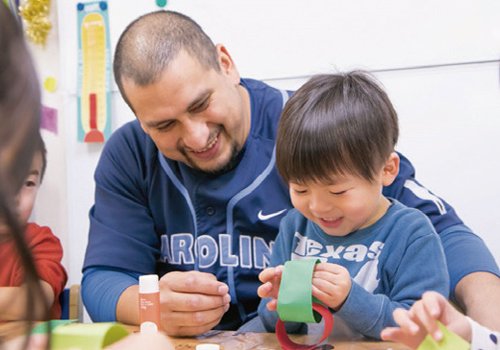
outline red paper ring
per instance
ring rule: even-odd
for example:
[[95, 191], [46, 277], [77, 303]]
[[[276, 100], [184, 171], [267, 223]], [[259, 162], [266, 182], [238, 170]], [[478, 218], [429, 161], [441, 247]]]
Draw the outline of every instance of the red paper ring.
[[277, 338], [283, 350], [311, 350], [318, 346], [321, 343], [328, 338], [333, 329], [334, 321], [333, 316], [328, 308], [320, 304], [316, 303], [312, 303], [313, 310], [314, 310], [321, 314], [321, 315], [325, 321], [325, 325], [322, 337], [318, 343], [311, 345], [301, 344], [293, 342], [288, 336], [286, 331], [284, 322], [279, 318], [276, 324], [276, 330], [275, 330]]

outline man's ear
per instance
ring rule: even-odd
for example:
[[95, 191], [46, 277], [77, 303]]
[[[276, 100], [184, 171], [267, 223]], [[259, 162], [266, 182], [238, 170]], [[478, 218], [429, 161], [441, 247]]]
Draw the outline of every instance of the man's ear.
[[[149, 135], [149, 131], [145, 125], [143, 125], [143, 123], [139, 120], [140, 125], [142, 129], [145, 133]], [[136, 118], [138, 119], [137, 116]]]
[[223, 44], [217, 44], [216, 46], [219, 62], [220, 67], [223, 74], [227, 75], [235, 81], [235, 84], [239, 84], [240, 80], [240, 76], [238, 71], [228, 51]]
[[382, 174], [382, 182], [384, 186], [388, 186], [391, 185], [397, 176], [399, 172], [400, 159], [397, 153], [396, 152], [392, 152], [388, 158], [384, 166]]

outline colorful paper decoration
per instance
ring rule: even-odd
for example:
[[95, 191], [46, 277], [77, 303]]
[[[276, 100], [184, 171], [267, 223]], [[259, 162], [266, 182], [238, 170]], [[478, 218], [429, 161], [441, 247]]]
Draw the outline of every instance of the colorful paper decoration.
[[313, 300], [312, 293], [312, 279], [314, 268], [319, 261], [315, 259], [308, 259], [306, 260], [292, 260], [285, 263], [280, 286], [278, 298], [277, 312], [281, 320], [295, 322], [316, 323], [320, 321], [321, 317], [313, 312], [312, 304]]
[[43, 86], [45, 90], [52, 93], [56, 91], [57, 89], [57, 80], [53, 77], [47, 77], [44, 81]]
[[52, 25], [49, 19], [50, 4], [50, 0], [26, 0], [19, 8], [20, 15], [26, 23], [26, 25], [24, 30], [27, 37], [34, 43], [44, 45], [46, 44], [47, 37]]
[[127, 336], [130, 333], [120, 323], [73, 323], [56, 327], [52, 332], [51, 345], [51, 350], [100, 350]]
[[167, 0], [156, 0], [156, 4], [158, 7], [162, 7], [162, 8], [166, 6], [167, 4]]
[[433, 338], [429, 335], [427, 335], [423, 342], [419, 346], [417, 350], [470, 350], [470, 344], [456, 334], [447, 329], [441, 322], [438, 322], [438, 326], [443, 334], [443, 338], [438, 342]]
[[40, 128], [43, 129], [47, 130], [55, 134], [59, 133], [58, 132], [58, 113], [57, 109], [45, 106], [42, 106], [42, 111], [40, 123]]
[[[44, 334], [48, 333], [50, 328], [51, 332], [57, 327], [76, 322], [76, 320], [69, 320], [66, 319], [62, 320], [52, 320], [38, 324], [33, 328], [31, 333], [34, 334]], [[50, 327], [49, 326], [50, 323]]]
[[89, 143], [104, 142], [109, 136], [111, 132], [111, 85], [110, 76], [111, 58], [109, 38], [108, 6], [106, 0], [97, 2], [83, 3], [77, 3], [78, 21], [78, 136], [78, 141]]
[[[308, 259], [304, 260], [292, 260], [285, 263], [278, 295], [278, 301], [277, 310], [279, 317], [276, 326], [276, 335], [280, 344], [284, 350], [310, 350], [316, 348], [318, 344], [326, 340], [332, 331], [334, 322], [332, 314], [328, 308], [321, 304], [313, 302], [312, 289], [312, 278], [315, 266], [319, 261], [319, 259]], [[294, 343], [288, 336], [283, 321], [315, 323], [320, 321], [322, 316], [325, 321], [325, 326], [323, 335], [318, 343], [310, 345]]]

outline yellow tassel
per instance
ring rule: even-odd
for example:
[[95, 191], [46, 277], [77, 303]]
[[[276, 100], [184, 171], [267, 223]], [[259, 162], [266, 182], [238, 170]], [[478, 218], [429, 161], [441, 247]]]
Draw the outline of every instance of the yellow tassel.
[[32, 42], [36, 44], [45, 45], [49, 31], [53, 27], [48, 17], [50, 9], [50, 0], [26, 0], [19, 8], [20, 14], [25, 22], [25, 33]]

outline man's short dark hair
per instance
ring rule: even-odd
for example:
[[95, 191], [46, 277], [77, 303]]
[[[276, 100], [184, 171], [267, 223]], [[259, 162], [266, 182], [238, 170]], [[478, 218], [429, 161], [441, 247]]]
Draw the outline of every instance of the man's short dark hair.
[[280, 173], [286, 181], [309, 182], [329, 182], [332, 175], [354, 174], [371, 181], [393, 151], [398, 138], [398, 124], [397, 115], [387, 95], [377, 82], [367, 72], [356, 71], [343, 74], [317, 75], [312, 78], [294, 93], [284, 108], [279, 124], [277, 139], [277, 166]]
[[129, 24], [120, 37], [116, 47], [113, 65], [115, 80], [123, 97], [128, 104], [132, 108], [123, 88], [123, 78], [131, 79], [138, 86], [146, 86], [156, 82], [172, 60], [183, 50], [199, 61], [201, 65], [209, 69], [220, 71], [216, 46], [197, 23], [187, 16], [177, 12], [161, 10], [144, 15]]

